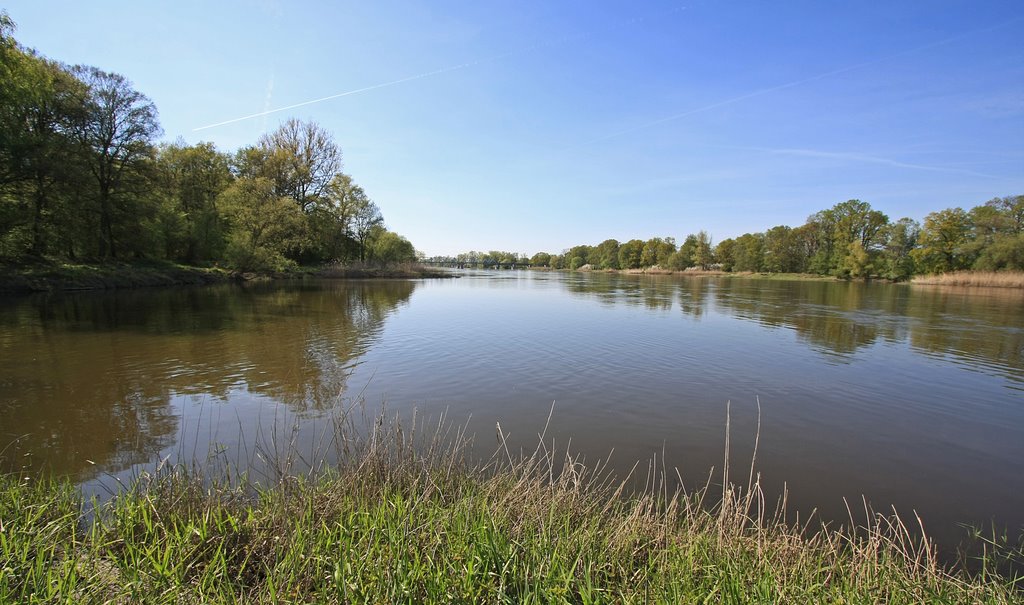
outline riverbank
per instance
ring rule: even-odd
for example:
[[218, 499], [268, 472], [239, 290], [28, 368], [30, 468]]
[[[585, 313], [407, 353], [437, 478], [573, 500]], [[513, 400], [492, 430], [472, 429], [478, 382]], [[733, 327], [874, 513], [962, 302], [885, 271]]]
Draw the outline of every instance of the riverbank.
[[914, 285], [929, 285], [992, 288], [1011, 288], [1024, 289], [1024, 272], [1014, 271], [987, 272], [982, 271], [962, 271], [942, 274], [917, 276], [910, 281]]
[[[631, 275], [655, 275], [693, 277], [717, 277], [733, 279], [747, 279], [777, 281], [811, 281], [826, 282], [849, 281], [866, 281], [862, 279], [845, 279], [827, 275], [823, 275], [803, 273], [779, 273], [757, 272], [730, 272], [718, 270], [708, 270], [690, 269], [679, 271], [653, 268], [653, 269], [608, 270], [600, 272], [616, 273]], [[889, 281], [879, 279], [875, 281]]]
[[275, 273], [241, 273], [218, 267], [199, 267], [156, 261], [91, 264], [40, 261], [35, 263], [0, 265], [0, 295], [63, 291], [127, 289], [168, 286], [201, 285], [245, 281], [316, 278], [337, 279], [379, 279], [383, 278], [406, 279], [451, 277], [450, 273], [411, 264], [382, 266], [366, 265], [311, 267], [300, 267]]
[[144, 475], [86, 522], [81, 496], [68, 481], [0, 476], [0, 508], [4, 545], [0, 555], [0, 602], [138, 602], [219, 603], [249, 602], [422, 603], [748, 603], [1020, 603], [1024, 580], [998, 575], [995, 559], [986, 559], [976, 574], [943, 569], [929, 543], [914, 538], [917, 520], [858, 512], [855, 532], [790, 523], [771, 513], [752, 472], [742, 487], [708, 488], [687, 495], [667, 491], [665, 469], [650, 468], [644, 492], [630, 495], [617, 482], [569, 457], [557, 457], [544, 448], [518, 459], [501, 447], [489, 464], [470, 466], [462, 444], [419, 435], [383, 420], [362, 436], [346, 433], [339, 465], [311, 480], [290, 473], [278, 462], [261, 487], [225, 472], [204, 474], [193, 467], [163, 468]]

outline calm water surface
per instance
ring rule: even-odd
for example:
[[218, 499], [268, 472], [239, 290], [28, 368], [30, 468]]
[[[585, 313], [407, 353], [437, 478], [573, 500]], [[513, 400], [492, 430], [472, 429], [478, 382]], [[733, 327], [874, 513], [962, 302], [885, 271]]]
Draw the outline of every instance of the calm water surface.
[[479, 446], [493, 448], [497, 421], [516, 444], [532, 448], [553, 401], [556, 407], [548, 436], [592, 461], [612, 455], [613, 466], [626, 470], [657, 455], [698, 485], [722, 462], [727, 403], [731, 409], [732, 461], [746, 478], [760, 400], [762, 419], [757, 467], [769, 489], [777, 492], [785, 481], [795, 510], [818, 509], [825, 517], [845, 517], [843, 498], [858, 502], [865, 496], [877, 510], [917, 511], [937, 538], [953, 540], [959, 523], [1024, 526], [1024, 295], [1019, 291], [964, 291], [875, 284], [514, 272], [476, 272], [455, 280], [285, 283], [67, 295], [0, 300], [0, 442], [0, 469], [54, 470], [87, 482], [135, 470], [165, 457], [201, 458], [212, 451], [250, 460], [267, 426], [297, 426], [309, 449], [337, 407], [361, 398], [373, 409], [385, 402], [390, 411], [467, 423]]

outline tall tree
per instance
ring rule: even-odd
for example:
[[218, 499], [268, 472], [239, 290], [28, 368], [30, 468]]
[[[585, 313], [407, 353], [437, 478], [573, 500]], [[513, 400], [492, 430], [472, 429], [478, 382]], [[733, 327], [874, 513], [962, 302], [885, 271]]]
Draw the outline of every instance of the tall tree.
[[693, 264], [703, 270], [708, 270], [715, 260], [714, 258], [711, 237], [706, 231], [702, 230], [696, 234], [696, 240], [692, 255]]
[[383, 225], [384, 220], [378, 206], [367, 197], [363, 196], [355, 198], [351, 224], [352, 235], [357, 243], [359, 253], [358, 257], [361, 262], [367, 260], [368, 245], [371, 235], [376, 227]]
[[645, 245], [642, 240], [636, 239], [632, 239], [622, 244], [619, 248], [619, 267], [623, 269], [639, 269], [642, 265], [643, 250]]
[[914, 261], [911, 253], [916, 248], [920, 232], [920, 226], [916, 221], [905, 217], [887, 225], [884, 235], [883, 267], [881, 273], [886, 278], [896, 280], [906, 280], [914, 274]]
[[13, 38], [14, 24], [5, 13], [0, 12], [0, 246], [16, 256], [26, 252], [37, 256], [47, 252], [55, 237], [59, 217], [58, 204], [71, 179], [76, 164], [73, 144], [68, 132], [80, 117], [84, 88], [64, 67], [20, 46]]
[[940, 273], [968, 268], [974, 260], [965, 251], [970, 240], [972, 226], [970, 215], [961, 208], [957, 207], [930, 213], [925, 219], [919, 238], [920, 247], [913, 251], [915, 263], [923, 270], [930, 273]]
[[160, 146], [156, 159], [157, 182], [166, 199], [165, 214], [170, 214], [168, 232], [165, 237], [168, 257], [189, 263], [216, 258], [222, 252], [224, 234], [216, 201], [218, 197], [232, 182], [228, 156], [219, 152], [212, 143], [201, 143], [190, 146], [179, 143]]
[[121, 215], [132, 212], [131, 203], [139, 200], [139, 190], [131, 191], [129, 186], [141, 173], [145, 163], [153, 157], [152, 140], [161, 133], [155, 105], [144, 95], [134, 89], [129, 81], [119, 74], [109, 73], [94, 67], [76, 66], [73, 71], [88, 88], [85, 116], [78, 128], [78, 139], [87, 150], [87, 164], [96, 186], [95, 192], [100, 230], [98, 248], [100, 257], [117, 258], [117, 233]]
[[288, 265], [284, 252], [294, 244], [303, 216], [298, 208], [291, 199], [277, 195], [272, 181], [264, 178], [239, 178], [219, 196], [218, 203], [222, 208], [230, 226], [226, 256], [230, 264], [240, 270], [276, 270]]
[[258, 175], [269, 178], [274, 182], [277, 195], [293, 199], [304, 213], [310, 213], [316, 203], [325, 192], [341, 169], [341, 151], [330, 134], [314, 122], [304, 122], [294, 119], [289, 119], [273, 132], [262, 136], [258, 143], [259, 153], [254, 158], [259, 162]]

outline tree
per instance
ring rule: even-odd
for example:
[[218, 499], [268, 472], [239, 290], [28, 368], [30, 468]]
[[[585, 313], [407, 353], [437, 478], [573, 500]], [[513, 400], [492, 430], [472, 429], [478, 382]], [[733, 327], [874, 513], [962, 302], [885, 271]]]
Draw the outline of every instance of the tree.
[[416, 260], [416, 252], [412, 244], [405, 238], [378, 225], [374, 227], [370, 238], [371, 242], [368, 256], [369, 260], [383, 264], [412, 262]]
[[595, 247], [593, 255], [590, 260], [591, 264], [597, 264], [599, 269], [619, 269], [619, 264], [618, 259], [619, 243], [616, 239], [606, 239]]
[[851, 277], [856, 278], [869, 277], [872, 275], [873, 269], [868, 251], [864, 249], [860, 239], [856, 239], [847, 246], [847, 253], [839, 270], [838, 274], [843, 277]]
[[671, 269], [679, 271], [684, 270], [690, 267], [694, 266], [693, 256], [697, 245], [697, 236], [692, 234], [686, 237], [682, 245], [679, 246], [678, 250], [669, 257], [667, 264]]
[[262, 270], [278, 270], [290, 264], [283, 254], [294, 242], [301, 230], [303, 215], [291, 199], [277, 195], [273, 182], [265, 178], [239, 178], [218, 197], [218, 205], [222, 208], [230, 226], [226, 257], [231, 266], [243, 271]]
[[881, 273], [884, 277], [894, 280], [903, 280], [908, 279], [914, 274], [914, 261], [911, 253], [916, 248], [920, 232], [920, 225], [915, 221], [909, 218], [902, 218], [897, 221], [889, 224], [884, 233], [884, 246]]
[[165, 205], [162, 213], [165, 224], [165, 238], [166, 254], [169, 258], [190, 263], [218, 258], [223, 251], [224, 237], [223, 226], [216, 202], [218, 197], [232, 182], [228, 156], [219, 152], [212, 143], [201, 143], [191, 146], [180, 143], [161, 145], [156, 156], [157, 182], [165, 198]]
[[659, 266], [668, 267], [669, 259], [676, 251], [675, 239], [671, 237], [662, 238], [656, 237], [646, 241], [643, 248], [641, 258], [641, 266], [646, 267]]
[[536, 267], [546, 267], [551, 265], [552, 259], [552, 255], [548, 253], [544, 252], [538, 252], [530, 258], [530, 264]]
[[24, 252], [37, 256], [47, 253], [60, 231], [67, 236], [67, 229], [61, 229], [60, 220], [69, 218], [57, 207], [66, 196], [77, 167], [74, 143], [70, 135], [72, 128], [80, 119], [85, 94], [83, 85], [61, 65], [38, 56], [32, 51], [21, 48], [13, 38], [14, 24], [5, 13], [0, 12], [0, 253], [5, 248], [16, 257]]
[[642, 265], [642, 260], [644, 245], [644, 241], [637, 239], [633, 239], [624, 243], [619, 247], [618, 258], [618, 264], [621, 269], [639, 269]]
[[129, 234], [132, 215], [131, 204], [139, 200], [138, 190], [132, 191], [132, 186], [141, 175], [145, 165], [153, 156], [152, 139], [161, 132], [157, 119], [157, 109], [148, 98], [132, 88], [131, 83], [119, 74], [108, 73], [94, 67], [76, 66], [73, 71], [88, 87], [85, 117], [78, 129], [79, 142], [87, 149], [87, 164], [96, 186], [94, 193], [98, 211], [100, 232], [97, 242], [100, 257], [117, 258], [117, 236]]
[[736, 242], [730, 237], [719, 242], [715, 249], [715, 255], [724, 271], [732, 271], [735, 263], [735, 252]]
[[366, 261], [367, 245], [370, 236], [374, 228], [383, 224], [383, 218], [377, 205], [366, 197], [362, 196], [354, 199], [351, 234], [357, 243], [359, 253], [358, 257], [360, 261]]
[[764, 270], [764, 235], [760, 233], [752, 234], [748, 233], [736, 238], [733, 252], [734, 256], [734, 263], [733, 270], [738, 271], [759, 272]]
[[693, 248], [692, 257], [693, 264], [703, 270], [708, 270], [714, 262], [714, 258], [710, 235], [705, 230], [700, 230], [695, 238], [695, 244]]
[[930, 213], [926, 218], [919, 239], [920, 247], [913, 251], [914, 262], [923, 270], [930, 273], [939, 273], [964, 269], [970, 266], [973, 259], [965, 253], [965, 247], [969, 243], [972, 226], [969, 214], [959, 207]]
[[994, 208], [1005, 217], [1005, 228], [1006, 232], [1014, 234], [1024, 233], [1024, 195], [1018, 195], [999, 198], [995, 198], [984, 205]]
[[784, 225], [780, 225], [767, 230], [764, 235], [764, 270], [768, 272], [798, 273], [803, 271], [805, 258], [802, 248], [798, 230]]
[[247, 151], [247, 160], [256, 165], [249, 167], [260, 176], [274, 180], [276, 195], [293, 199], [304, 213], [310, 213], [316, 203], [326, 191], [341, 169], [341, 152], [331, 135], [314, 122], [303, 123], [295, 119], [289, 119], [274, 131], [261, 137], [257, 145], [258, 151]]

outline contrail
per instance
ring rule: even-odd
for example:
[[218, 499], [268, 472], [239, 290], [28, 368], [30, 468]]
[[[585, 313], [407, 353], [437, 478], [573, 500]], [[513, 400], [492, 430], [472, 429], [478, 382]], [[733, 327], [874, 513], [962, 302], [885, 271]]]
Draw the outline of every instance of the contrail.
[[654, 15], [634, 17], [618, 23], [612, 27], [574, 34], [508, 51], [488, 57], [442, 68], [398, 79], [326, 96], [272, 109], [266, 109], [260, 112], [194, 128], [193, 132], [209, 129], [297, 108], [393, 86], [468, 68], [549, 47], [561, 45], [602, 33], [642, 22], [651, 18], [661, 18], [685, 10], [686, 6], [678, 6], [668, 11]]
[[672, 115], [570, 146], [571, 148], [591, 145], [689, 116], [782, 90], [799, 86], [812, 82], [881, 63], [906, 55], [949, 44], [970, 36], [1002, 28], [1021, 20], [1018, 18], [988, 27], [969, 31], [921, 46], [901, 51], [872, 60], [866, 61], [774, 86], [757, 90], [727, 99]]
[[787, 148], [777, 149], [750, 147], [741, 147], [745, 149], [783, 155], [789, 155], [818, 158], [844, 160], [868, 163], [874, 163], [888, 166], [938, 172], [948, 172], [993, 179], [1000, 177], [967, 169], [910, 163], [877, 156], [851, 152], [834, 152], [811, 149], [793, 149]]

